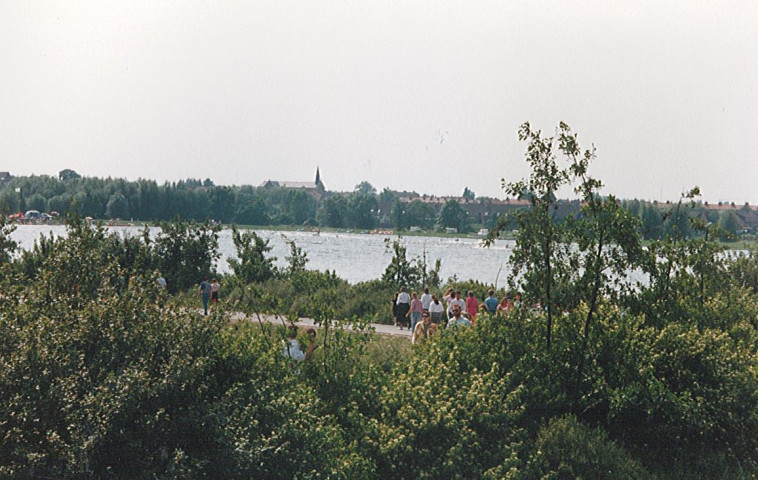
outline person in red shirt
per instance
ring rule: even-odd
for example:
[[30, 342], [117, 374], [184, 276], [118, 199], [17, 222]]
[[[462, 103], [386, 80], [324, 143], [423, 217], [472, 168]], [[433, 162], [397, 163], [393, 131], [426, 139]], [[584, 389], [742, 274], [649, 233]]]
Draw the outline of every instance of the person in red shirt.
[[475, 321], [475, 318], [478, 311], [479, 306], [478, 301], [475, 297], [473, 291], [469, 291], [468, 296], [466, 300], [466, 312], [469, 314], [472, 325]]

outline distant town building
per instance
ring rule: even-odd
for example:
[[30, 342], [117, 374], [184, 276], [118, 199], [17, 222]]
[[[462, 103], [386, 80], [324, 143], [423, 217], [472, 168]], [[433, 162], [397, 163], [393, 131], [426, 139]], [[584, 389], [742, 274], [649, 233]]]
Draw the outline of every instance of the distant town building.
[[282, 188], [303, 190], [317, 199], [321, 198], [325, 192], [325, 188], [321, 180], [319, 168], [317, 166], [315, 181], [311, 182], [303, 181], [290, 181], [268, 180], [262, 183], [259, 187], [266, 188]]
[[13, 177], [10, 173], [6, 171], [2, 171], [1, 173], [0, 171], [0, 183], [6, 184], [10, 182], [10, 181]]

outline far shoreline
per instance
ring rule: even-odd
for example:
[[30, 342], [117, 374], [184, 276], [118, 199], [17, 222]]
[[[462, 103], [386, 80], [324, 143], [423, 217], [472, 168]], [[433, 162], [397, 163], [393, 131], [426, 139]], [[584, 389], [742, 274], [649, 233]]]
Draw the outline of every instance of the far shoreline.
[[[473, 232], [457, 233], [450, 233], [433, 230], [403, 230], [399, 232], [392, 228], [358, 229], [289, 225], [248, 225], [223, 223], [219, 225], [224, 229], [229, 229], [234, 225], [241, 230], [250, 230], [257, 231], [264, 230], [282, 232], [309, 232], [315, 234], [323, 233], [373, 235], [381, 235], [393, 237], [426, 237], [478, 239], [483, 240], [488, 237]], [[156, 228], [161, 221], [147, 221], [135, 220], [123, 221], [118, 219], [110, 220], [104, 220], [92, 219], [91, 222], [108, 228], [131, 227], [141, 228], [146, 226], [150, 228]], [[729, 250], [746, 250], [758, 244], [758, 236], [747, 235], [732, 242], [717, 240], [719, 245]], [[21, 223], [9, 222], [16, 226], [53, 226], [66, 225], [63, 221], [42, 223]], [[503, 231], [496, 239], [500, 240], [516, 241], [517, 231]], [[651, 244], [653, 240], [643, 240], [642, 245], [647, 246]], [[181, 219], [182, 221], [200, 223], [194, 220]], [[174, 220], [165, 220], [169, 223]]]

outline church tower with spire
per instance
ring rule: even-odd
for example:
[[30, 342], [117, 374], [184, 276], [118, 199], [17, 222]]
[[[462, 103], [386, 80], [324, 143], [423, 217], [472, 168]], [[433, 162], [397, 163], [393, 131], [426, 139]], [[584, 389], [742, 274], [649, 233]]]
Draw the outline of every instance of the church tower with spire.
[[318, 165], [317, 167], [315, 181], [316, 188], [322, 193], [326, 190], [321, 180], [320, 173]]

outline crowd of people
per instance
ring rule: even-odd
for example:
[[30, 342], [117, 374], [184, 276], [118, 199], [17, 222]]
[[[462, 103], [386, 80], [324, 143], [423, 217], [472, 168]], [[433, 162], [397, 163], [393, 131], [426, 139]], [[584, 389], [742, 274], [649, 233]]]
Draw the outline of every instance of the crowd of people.
[[403, 286], [394, 294], [391, 306], [394, 325], [401, 329], [408, 328], [412, 333], [412, 343], [417, 343], [429, 338], [440, 328], [456, 328], [474, 325], [478, 314], [486, 314], [493, 315], [504, 314], [521, 305], [521, 294], [517, 292], [511, 297], [507, 295], [499, 300], [495, 297], [495, 291], [491, 289], [486, 297], [480, 302], [477, 298], [474, 291], [468, 291], [465, 300], [462, 296], [462, 292], [450, 288], [442, 295], [441, 299], [435, 294], [430, 294], [429, 289], [424, 287], [423, 294], [419, 297], [418, 293], [414, 291], [409, 294], [407, 288]]
[[[505, 314], [522, 304], [521, 294], [517, 292], [512, 297], [507, 295], [498, 300], [495, 296], [495, 291], [490, 289], [486, 297], [480, 302], [473, 291], [469, 289], [464, 300], [461, 291], [450, 288], [440, 297], [436, 294], [431, 294], [429, 288], [425, 288], [420, 296], [414, 290], [410, 294], [404, 285], [393, 296], [391, 307], [394, 325], [400, 329], [408, 328], [412, 333], [412, 343], [416, 344], [429, 339], [441, 328], [452, 329], [475, 325], [477, 316], [481, 314], [496, 315]], [[307, 352], [302, 352], [297, 341], [297, 328], [293, 324], [288, 331], [288, 339], [284, 355], [297, 361], [302, 361], [310, 357], [314, 347], [315, 330], [309, 329], [307, 333], [311, 341]], [[201, 300], [205, 316], [207, 315], [209, 306], [218, 302], [220, 285], [215, 277], [210, 283], [206, 277], [200, 282], [197, 294]], [[158, 273], [158, 283], [165, 289], [165, 279]]]

